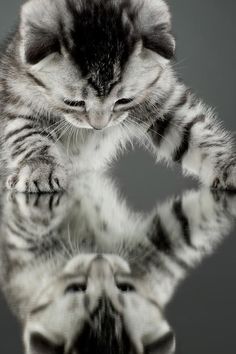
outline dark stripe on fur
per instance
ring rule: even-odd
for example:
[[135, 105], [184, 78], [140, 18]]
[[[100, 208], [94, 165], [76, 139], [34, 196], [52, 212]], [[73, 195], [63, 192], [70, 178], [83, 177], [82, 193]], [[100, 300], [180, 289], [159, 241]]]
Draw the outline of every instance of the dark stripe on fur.
[[33, 182], [35, 186], [38, 193], [41, 193], [41, 190], [40, 189], [37, 181], [35, 181]]
[[158, 146], [160, 145], [164, 136], [170, 125], [172, 118], [173, 120], [173, 115], [170, 113], [165, 115], [163, 120], [160, 119], [156, 120], [154, 124], [149, 128], [148, 132], [151, 136], [155, 145]]
[[61, 188], [61, 186], [58, 178], [56, 178], [54, 179], [58, 187]]
[[180, 258], [178, 258], [180, 257], [174, 254], [171, 255], [171, 260], [175, 262], [176, 264], [177, 262], [177, 265], [186, 271], [189, 271], [191, 268], [187, 263], [186, 261]]
[[24, 131], [29, 129], [33, 129], [33, 126], [30, 124], [28, 124], [16, 130], [9, 133], [5, 136], [5, 141], [6, 141], [13, 137], [13, 136], [23, 132]]
[[37, 119], [33, 116], [19, 115], [10, 113], [6, 113], [5, 118], [11, 121], [16, 119], [20, 119], [31, 122], [35, 122], [36, 120]]
[[181, 97], [179, 101], [175, 106], [174, 110], [177, 109], [181, 108], [187, 103], [190, 91], [191, 90], [186, 90]]
[[188, 219], [184, 213], [181, 199], [179, 199], [175, 201], [173, 205], [173, 210], [175, 215], [177, 219], [180, 224], [182, 231], [183, 237], [185, 241], [186, 244], [190, 247], [192, 247], [191, 239], [191, 235], [189, 223]]
[[149, 239], [152, 243], [157, 249], [159, 251], [161, 251], [169, 254], [171, 251], [171, 244], [169, 240], [168, 235], [161, 222], [161, 221], [158, 216], [154, 218], [153, 225], [153, 229], [151, 233], [148, 236]]
[[33, 116], [28, 116], [21, 115], [17, 116], [14, 116], [14, 119], [18, 118], [16, 119], [22, 119], [26, 120], [35, 121], [35, 117]]
[[51, 172], [49, 176], [48, 181], [48, 182], [51, 190], [55, 189], [53, 187], [52, 178], [53, 172]]
[[22, 148], [18, 147], [17, 145], [16, 149], [15, 147], [11, 155], [11, 158], [14, 159], [27, 152], [29, 148], [28, 144], [26, 147]]
[[[12, 158], [15, 158], [27, 152], [27, 151], [31, 151], [31, 147], [32, 147], [30, 143], [27, 140], [15, 145], [13, 149], [12, 154], [11, 153]], [[35, 147], [38, 143], [42, 143], [42, 141], [38, 139], [34, 141], [34, 145]], [[38, 148], [39, 150], [39, 147]]]
[[43, 137], [47, 137], [47, 138], [52, 140], [53, 142], [54, 140], [53, 136], [49, 133], [44, 131], [39, 131], [33, 130], [35, 131], [32, 131], [16, 139], [12, 144], [14, 145], [19, 143], [30, 137], [35, 135], [39, 135]]
[[187, 124], [183, 129], [183, 137], [181, 143], [179, 147], [174, 154], [173, 159], [173, 161], [177, 162], [181, 162], [186, 153], [188, 152], [191, 135], [191, 130], [194, 125], [205, 120], [205, 116], [204, 115], [200, 115], [196, 117], [195, 117], [193, 121]]
[[24, 157], [24, 160], [26, 160], [32, 157], [33, 155], [38, 153], [39, 149], [38, 148], [34, 148], [36, 149], [33, 149], [27, 153]]
[[40, 155], [43, 156], [48, 155], [48, 151], [50, 147], [51, 146], [47, 145], [43, 147], [40, 149]]
[[[123, 21], [123, 12], [121, 8], [114, 3], [105, 1], [94, 2], [90, 2], [90, 6], [85, 6], [85, 3], [76, 8], [70, 0], [65, 3], [71, 16], [71, 23], [70, 40], [74, 45], [66, 47], [77, 66], [78, 65], [81, 72], [84, 77], [90, 76], [88, 82], [97, 92], [98, 96], [105, 96], [109, 94], [115, 83], [120, 82], [122, 70], [134, 49], [137, 33], [132, 32], [132, 24], [128, 21]], [[114, 63], [116, 63], [118, 70], [114, 71]]]
[[12, 145], [15, 145], [25, 140], [26, 139], [31, 137], [35, 135], [40, 135], [40, 132], [38, 131], [32, 131], [28, 133], [27, 133], [13, 141]]
[[[15, 158], [25, 153], [29, 150], [29, 155], [27, 155], [23, 158], [26, 159], [30, 157], [35, 153], [37, 153], [38, 156], [43, 156], [43, 157], [47, 156], [48, 150], [50, 146], [48, 145], [42, 147], [38, 146], [37, 148], [30, 149], [31, 145], [30, 147], [28, 143], [25, 147], [25, 144], [28, 142], [23, 142], [23, 143], [14, 147], [12, 154], [11, 153], [12, 158]], [[42, 143], [42, 141], [38, 139], [34, 141], [34, 145], [35, 147], [38, 143]]]
[[11, 226], [8, 222], [7, 227], [9, 229], [10, 233], [11, 233], [16, 236], [17, 236], [27, 242], [27, 243], [31, 241], [30, 240], [29, 238], [25, 236], [25, 233], [21, 233], [21, 231], [19, 230], [15, 230], [12, 225]]

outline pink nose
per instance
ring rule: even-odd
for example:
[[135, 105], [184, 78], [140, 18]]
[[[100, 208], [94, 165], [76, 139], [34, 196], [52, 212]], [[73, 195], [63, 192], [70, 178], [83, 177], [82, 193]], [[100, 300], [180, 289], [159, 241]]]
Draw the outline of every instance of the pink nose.
[[101, 130], [107, 127], [111, 119], [111, 115], [106, 114], [101, 112], [98, 113], [98, 112], [92, 114], [92, 112], [91, 111], [88, 117], [88, 122], [93, 129], [97, 130]]

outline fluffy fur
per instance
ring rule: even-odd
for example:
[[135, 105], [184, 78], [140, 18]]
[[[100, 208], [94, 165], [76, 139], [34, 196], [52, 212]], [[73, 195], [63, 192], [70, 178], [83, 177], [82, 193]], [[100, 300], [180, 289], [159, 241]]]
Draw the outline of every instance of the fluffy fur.
[[212, 111], [193, 95], [189, 89], [177, 79], [172, 66], [175, 49], [175, 41], [171, 31], [171, 17], [167, 4], [162, 0], [28, 0], [22, 7], [19, 27], [9, 42], [2, 56], [0, 66], [1, 157], [2, 169], [6, 174], [8, 188], [23, 192], [50, 192], [66, 189], [69, 177], [83, 170], [103, 169], [127, 143], [136, 139], [153, 152], [157, 160], [180, 163], [185, 172], [197, 176], [203, 184], [214, 188], [235, 189], [235, 150], [230, 135], [221, 128]]
[[0, 272], [1, 286], [12, 309], [21, 321], [24, 328], [24, 340], [27, 354], [67, 354], [84, 353], [131, 354], [156, 353], [169, 354], [174, 351], [175, 342], [172, 330], [165, 317], [165, 309], [172, 298], [178, 285], [187, 275], [191, 269], [199, 264], [205, 256], [209, 255], [229, 232], [236, 214], [235, 196], [219, 193], [215, 194], [205, 190], [186, 193], [182, 196], [174, 198], [157, 207], [147, 215], [133, 212], [120, 198], [112, 182], [105, 175], [87, 174], [81, 178], [67, 195], [33, 195], [8, 193], [3, 196], [0, 235]]

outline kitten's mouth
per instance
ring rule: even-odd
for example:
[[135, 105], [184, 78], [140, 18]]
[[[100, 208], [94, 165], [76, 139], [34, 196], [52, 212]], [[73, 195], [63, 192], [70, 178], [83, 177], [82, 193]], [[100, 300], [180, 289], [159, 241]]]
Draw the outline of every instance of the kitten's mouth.
[[113, 125], [111, 121], [105, 124], [97, 123], [92, 123], [86, 120], [79, 120], [75, 118], [71, 117], [66, 117], [66, 120], [73, 126], [78, 129], [84, 129], [98, 131], [103, 131], [107, 129]]
[[102, 128], [94, 127], [92, 126], [93, 129], [97, 131], [100, 131], [105, 129], [107, 127]]
[[109, 120], [93, 119], [95, 120], [90, 119], [87, 117], [83, 119], [76, 117], [78, 116], [72, 115], [65, 115], [65, 118], [67, 122], [73, 126], [78, 129], [83, 129], [92, 130], [100, 132], [112, 127], [116, 126], [122, 123], [127, 118], [127, 114], [123, 114], [116, 119], [112, 119], [112, 116]]
[[90, 123], [89, 121], [89, 124], [93, 130], [100, 131], [104, 130], [104, 129], [108, 128], [109, 124], [109, 123], [105, 125], [102, 125], [98, 123]]

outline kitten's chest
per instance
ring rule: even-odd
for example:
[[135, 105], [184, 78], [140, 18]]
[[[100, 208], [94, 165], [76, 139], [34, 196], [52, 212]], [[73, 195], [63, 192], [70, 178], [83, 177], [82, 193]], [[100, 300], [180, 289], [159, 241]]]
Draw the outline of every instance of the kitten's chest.
[[104, 168], [110, 161], [113, 158], [117, 151], [117, 149], [121, 143], [126, 141], [127, 139], [117, 126], [103, 131], [97, 131], [81, 129], [76, 132], [72, 134], [69, 133], [65, 134], [61, 140], [64, 150], [65, 154], [67, 155], [76, 171], [96, 169]]
[[92, 131], [83, 129], [79, 130], [71, 133], [69, 132], [63, 135], [64, 136], [60, 139], [65, 151], [67, 155], [71, 157], [81, 155], [84, 151], [84, 154], [87, 150], [91, 151], [94, 150], [99, 150], [100, 145], [99, 147], [98, 145], [105, 137], [104, 133], [97, 134]]

